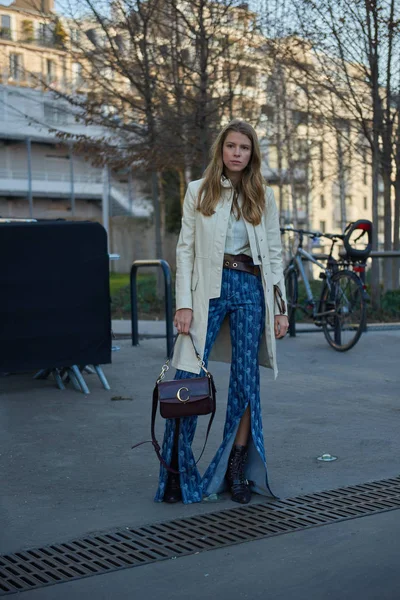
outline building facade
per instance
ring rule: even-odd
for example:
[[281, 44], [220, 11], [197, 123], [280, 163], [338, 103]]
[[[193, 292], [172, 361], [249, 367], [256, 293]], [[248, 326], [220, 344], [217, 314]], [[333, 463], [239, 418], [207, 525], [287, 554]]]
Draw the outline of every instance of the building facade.
[[[85, 127], [67, 102], [52, 94], [50, 90], [78, 94], [86, 92], [89, 87], [78, 49], [82, 47], [82, 32], [95, 47], [99, 37], [93, 24], [88, 23], [77, 29], [75, 24], [55, 15], [52, 0], [16, 0], [9, 7], [0, 4], [0, 173], [0, 215], [29, 216], [33, 212], [33, 216], [53, 216], [102, 219], [101, 203], [106, 187], [112, 213], [149, 216], [151, 210], [145, 190], [131, 174], [112, 174], [94, 166], [85, 157], [75, 155], [70, 145], [61, 142], [57, 131], [102, 137], [102, 128]], [[329, 123], [324, 117], [323, 102], [310, 104], [304, 77], [289, 63], [278, 63], [274, 47], [259, 31], [246, 35], [256, 22], [255, 15], [244, 6], [229, 13], [222, 33], [233, 40], [232, 48], [237, 52], [235, 86], [232, 103], [224, 121], [233, 116], [246, 119], [254, 124], [259, 135], [263, 157], [262, 173], [273, 188], [280, 211], [281, 223], [324, 232], [341, 232], [346, 223], [361, 218], [372, 219], [370, 151], [352, 119], [342, 111], [337, 123]], [[226, 57], [222, 55], [218, 66], [219, 92], [224, 93], [228, 74]], [[379, 241], [383, 243], [383, 231], [380, 227]]]

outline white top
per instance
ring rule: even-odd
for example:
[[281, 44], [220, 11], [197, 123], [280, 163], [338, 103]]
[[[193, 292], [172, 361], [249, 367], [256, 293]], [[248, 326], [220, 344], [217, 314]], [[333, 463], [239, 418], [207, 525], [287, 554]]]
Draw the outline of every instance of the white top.
[[232, 212], [231, 212], [228, 225], [225, 248], [225, 253], [233, 255], [245, 254], [252, 257], [247, 229], [242, 214], [238, 221]]

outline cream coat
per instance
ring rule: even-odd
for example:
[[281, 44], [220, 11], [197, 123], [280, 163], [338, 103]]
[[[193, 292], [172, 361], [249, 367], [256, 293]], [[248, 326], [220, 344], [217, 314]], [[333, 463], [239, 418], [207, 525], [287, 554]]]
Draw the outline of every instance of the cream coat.
[[[203, 356], [207, 331], [209, 299], [220, 297], [225, 242], [233, 195], [233, 189], [229, 180], [223, 179], [221, 198], [212, 216], [204, 216], [196, 209], [198, 193], [203, 180], [191, 182], [188, 187], [184, 202], [183, 210], [182, 225], [177, 247], [176, 309], [189, 308], [194, 309], [191, 330], [198, 352]], [[261, 267], [266, 309], [265, 334], [260, 345], [259, 364], [274, 369], [275, 379], [278, 373], [276, 357], [276, 343], [274, 333], [274, 314], [280, 314], [274, 304], [273, 285], [278, 284], [286, 301], [281, 253], [281, 243], [278, 213], [272, 189], [267, 187], [265, 194], [266, 207], [260, 225], [254, 226], [246, 222], [253, 259]], [[199, 374], [200, 369], [188, 336], [180, 335], [176, 344], [172, 363], [176, 368]], [[231, 362], [231, 346], [228, 317], [226, 317], [216, 339], [209, 358], [216, 361]], [[239, 197], [239, 204], [243, 201]]]

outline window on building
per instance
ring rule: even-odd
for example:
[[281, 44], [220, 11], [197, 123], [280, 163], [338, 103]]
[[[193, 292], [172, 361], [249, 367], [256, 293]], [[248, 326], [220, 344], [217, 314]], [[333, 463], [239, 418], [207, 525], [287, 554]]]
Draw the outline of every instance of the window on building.
[[67, 124], [68, 120], [68, 115], [67, 110], [63, 107], [59, 105], [52, 103], [44, 103], [44, 116], [45, 120], [48, 124], [55, 125], [63, 125]]
[[299, 161], [303, 161], [307, 160], [309, 153], [309, 147], [308, 140], [303, 138], [299, 138], [296, 140], [297, 158]]
[[55, 64], [54, 60], [50, 59], [46, 59], [46, 79], [47, 83], [52, 83], [55, 79]]
[[261, 112], [262, 114], [267, 116], [268, 120], [273, 120], [274, 118], [274, 107], [270, 105], [266, 104], [263, 104], [261, 108]]
[[364, 210], [367, 210], [368, 208], [368, 203], [367, 196], [364, 196], [363, 201], [364, 206]]
[[53, 25], [49, 23], [40, 23], [38, 29], [38, 41], [42, 44], [48, 46], [50, 46], [54, 44], [54, 40]]
[[70, 35], [71, 41], [73, 44], [79, 45], [81, 38], [81, 30], [76, 28], [72, 28], [70, 31]]
[[11, 40], [11, 17], [7, 15], [1, 15], [0, 36], [0, 38], [5, 39]]
[[9, 75], [12, 79], [16, 81], [20, 81], [23, 77], [24, 72], [23, 67], [23, 55], [16, 53], [10, 53], [9, 58]]
[[320, 206], [321, 208], [325, 208], [326, 206], [326, 200], [324, 195], [322, 194], [321, 193], [320, 200]]
[[72, 75], [73, 85], [77, 87], [80, 87], [83, 83], [82, 69], [82, 65], [78, 62], [74, 62], [73, 64], [72, 62]]
[[297, 126], [305, 124], [307, 124], [308, 119], [308, 115], [306, 111], [293, 110], [292, 113], [292, 117], [293, 123]]
[[320, 232], [325, 233], [326, 231], [326, 221], [322, 220], [321, 219], [319, 226], [319, 228]]
[[324, 179], [324, 149], [323, 142], [321, 142], [319, 147], [320, 153], [320, 181], [323, 181]]
[[367, 151], [366, 147], [363, 147], [363, 153], [362, 151], [363, 157], [363, 184], [366, 185], [367, 185]]
[[190, 49], [188, 48], [183, 48], [181, 51], [181, 59], [182, 61], [185, 65], [188, 64], [191, 58]]
[[240, 76], [239, 83], [244, 86], [247, 87], [254, 87], [256, 84], [256, 70], [252, 68], [246, 67], [242, 67], [240, 70]]

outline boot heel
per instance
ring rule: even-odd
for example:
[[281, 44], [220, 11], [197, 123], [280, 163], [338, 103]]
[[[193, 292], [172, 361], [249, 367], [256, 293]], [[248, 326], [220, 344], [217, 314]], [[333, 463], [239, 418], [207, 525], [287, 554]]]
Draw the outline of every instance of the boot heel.
[[[165, 491], [163, 500], [167, 503], [176, 503], [182, 501], [182, 496], [180, 484], [180, 475], [174, 473], [168, 472], [168, 477]], [[179, 439], [180, 419], [176, 419], [175, 428], [174, 438], [171, 461], [171, 468], [178, 471], [179, 470], [178, 447]]]
[[180, 475], [168, 472], [168, 478], [166, 488], [164, 495], [164, 502], [169, 503], [176, 503], [182, 500], [182, 495], [180, 485]]

